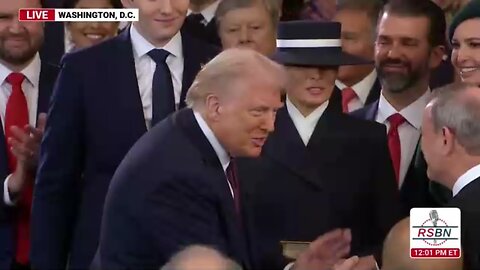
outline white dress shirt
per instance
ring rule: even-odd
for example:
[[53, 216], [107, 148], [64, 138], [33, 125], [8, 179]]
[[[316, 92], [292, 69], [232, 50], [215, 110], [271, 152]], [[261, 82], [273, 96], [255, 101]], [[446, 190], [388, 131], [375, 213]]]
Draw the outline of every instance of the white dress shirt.
[[[219, 4], [220, 4], [221, 0], [218, 0], [214, 2], [200, 12], [203, 15], [204, 19], [202, 22], [205, 26], [211, 22], [211, 21], [215, 16], [215, 14]], [[190, 15], [194, 11], [188, 10], [188, 14], [186, 15]]]
[[[26, 98], [29, 115], [29, 124], [32, 126], [36, 126], [39, 89], [39, 79], [41, 67], [41, 63], [39, 55], [37, 53], [30, 64], [20, 72], [26, 77], [22, 84], [22, 89]], [[4, 135], [5, 133], [5, 120], [6, 108], [8, 100], [12, 91], [12, 86], [8, 83], [6, 81], [7, 76], [13, 72], [7, 67], [0, 63], [0, 114]], [[10, 198], [8, 191], [8, 182], [10, 175], [4, 180], [4, 189], [3, 200], [8, 205], [14, 205]], [[0, 142], [1, 143], [7, 143], [5, 142]]]
[[[156, 68], [156, 63], [146, 54], [156, 47], [144, 38], [136, 29], [134, 23], [130, 29], [131, 39], [134, 57], [137, 79], [147, 128], [151, 128], [152, 110], [152, 85], [154, 73]], [[164, 49], [170, 53], [166, 60], [168, 66], [171, 74], [174, 91], [174, 95], [176, 107], [177, 109], [180, 100], [182, 89], [182, 83], [184, 68], [184, 60], [181, 35], [179, 31], [163, 48], [157, 48], [160, 49]]]
[[305, 117], [302, 114], [289, 99], [287, 95], [286, 102], [286, 107], [289, 114], [303, 142], [306, 147], [311, 137], [316, 126], [318, 121], [323, 114], [327, 107], [329, 102], [327, 101], [322, 104], [318, 107], [311, 113]]
[[480, 177], [480, 164], [478, 164], [470, 169], [461, 176], [458, 178], [453, 187], [452, 191], [452, 195], [455, 196], [465, 187], [469, 184], [475, 180]]
[[[202, 131], [213, 148], [217, 156], [220, 161], [226, 177], [227, 178], [226, 171], [229, 165], [230, 161], [230, 157], [226, 151], [220, 143], [213, 132], [203, 118], [199, 112], [194, 111], [194, 116]], [[234, 195], [233, 189], [228, 179], [227, 179], [227, 183], [230, 189], [231, 194], [233, 199]]]
[[399, 186], [402, 185], [415, 152], [418, 144], [421, 132], [421, 126], [424, 110], [430, 98], [431, 92], [429, 88], [422, 96], [399, 112], [397, 112], [393, 106], [384, 98], [383, 93], [380, 97], [378, 110], [376, 120], [379, 123], [386, 124], [388, 133], [390, 126], [388, 119], [392, 114], [399, 113], [407, 120], [399, 126], [398, 130], [401, 147], [401, 157], [399, 181]]
[[[359, 82], [351, 87], [357, 96], [350, 101], [348, 105], [348, 111], [350, 112], [364, 107], [369, 94], [377, 78], [377, 73], [374, 68], [371, 73], [365, 77]], [[338, 80], [335, 83], [338, 89], [342, 90], [347, 87], [345, 84]]]

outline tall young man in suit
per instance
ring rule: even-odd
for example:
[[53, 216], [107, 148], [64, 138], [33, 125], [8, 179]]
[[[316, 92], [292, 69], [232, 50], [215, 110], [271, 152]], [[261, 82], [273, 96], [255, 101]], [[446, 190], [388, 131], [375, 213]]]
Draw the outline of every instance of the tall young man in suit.
[[46, 115], [39, 116], [39, 114], [47, 112], [49, 99], [58, 70], [57, 66], [53, 66], [40, 59], [38, 52], [43, 42], [43, 24], [34, 22], [25, 23], [18, 21], [18, 8], [42, 8], [41, 1], [37, 0], [23, 0], [15, 1], [1, 0], [0, 5], [0, 12], [2, 19], [0, 23], [0, 120], [1, 124], [0, 135], [0, 250], [0, 269], [28, 269], [29, 261], [30, 236], [29, 232], [32, 191], [38, 158], [38, 151], [45, 123]]
[[442, 10], [430, 0], [391, 0], [385, 7], [378, 24], [375, 52], [375, 60], [376, 68], [382, 87], [380, 100], [352, 114], [358, 117], [387, 125], [389, 151], [394, 167], [398, 186], [401, 192], [405, 213], [409, 213], [411, 207], [432, 206], [434, 202], [429, 193], [428, 179], [420, 176], [416, 164], [417, 146], [419, 142], [422, 114], [431, 94], [429, 83], [431, 70], [440, 64], [444, 52], [445, 26], [445, 19]]
[[460, 208], [462, 215], [462, 245], [464, 252], [465, 270], [480, 269], [480, 234], [478, 229], [480, 225], [480, 103], [480, 87], [461, 83], [457, 85], [449, 85], [436, 90], [434, 97], [425, 110], [422, 128], [422, 147], [428, 167], [427, 172], [429, 177], [452, 190], [453, 197], [447, 206]]
[[[174, 254], [186, 246], [197, 244], [212, 246], [242, 265], [244, 269], [264, 269], [256, 267], [252, 256], [257, 255], [252, 248], [256, 242], [263, 242], [263, 236], [253, 238], [247, 237], [250, 230], [248, 222], [249, 209], [244, 209], [241, 201], [239, 180], [236, 167], [236, 159], [240, 157], [258, 157], [269, 133], [273, 130], [276, 112], [281, 106], [281, 93], [285, 76], [283, 68], [255, 51], [243, 49], [229, 49], [222, 53], [205, 66], [196, 79], [187, 96], [189, 108], [177, 112], [158, 125], [136, 143], [120, 165], [114, 177], [106, 199], [99, 249], [94, 264], [100, 269], [158, 269]], [[298, 269], [329, 269], [342, 256], [348, 252], [350, 241], [349, 231], [337, 230], [323, 236], [313, 243], [298, 261]]]
[[[368, 61], [342, 52], [340, 40], [340, 23], [300, 22], [280, 23], [277, 43], [279, 47], [273, 58], [287, 67], [286, 106], [278, 112], [274, 130], [263, 149], [261, 159], [244, 161], [239, 168], [239, 174], [245, 185], [246, 207], [254, 213], [252, 220], [256, 234], [266, 239], [256, 252], [265, 263], [257, 269], [276, 269], [283, 260], [282, 253], [279, 249], [281, 241], [294, 242], [311, 242], [315, 237], [335, 228], [349, 228], [352, 232], [352, 253], [361, 256], [360, 265], [375, 267], [375, 259], [370, 255], [380, 254], [383, 238], [400, 217], [400, 204], [386, 142], [385, 128], [380, 124], [359, 120], [329, 107], [329, 98], [334, 88], [339, 65], [363, 64]], [[288, 254], [288, 243], [284, 248], [283, 254]]]
[[337, 3], [337, 8], [334, 20], [342, 24], [342, 49], [346, 52], [372, 61], [371, 63], [360, 65], [348, 65], [340, 67], [334, 90], [330, 99], [331, 105], [346, 113], [359, 109], [378, 100], [381, 88], [373, 62], [377, 20], [384, 3], [379, 0], [339, 0]]
[[186, 92], [202, 64], [208, 61], [217, 52], [208, 45], [199, 42], [179, 31], [185, 18], [189, 4], [189, 0], [124, 0], [124, 7], [139, 9], [140, 19], [118, 36], [104, 43], [65, 57], [54, 94], [41, 153], [33, 206], [32, 255], [33, 266], [38, 269], [54, 269], [65, 268], [68, 259], [68, 267], [75, 269], [87, 269], [97, 247], [104, 199], [113, 173], [125, 154], [141, 135], [172, 112], [185, 106], [184, 100]]

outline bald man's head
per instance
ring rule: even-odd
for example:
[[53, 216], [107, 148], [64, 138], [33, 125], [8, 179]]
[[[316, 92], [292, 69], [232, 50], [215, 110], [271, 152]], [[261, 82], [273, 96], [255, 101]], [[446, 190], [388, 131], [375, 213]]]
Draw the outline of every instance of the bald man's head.
[[205, 246], [197, 245], [193, 245], [181, 251], [177, 254], [171, 258], [171, 259], [166, 265], [161, 268], [161, 270], [241, 270], [241, 267], [233, 261], [225, 257], [220, 253], [214, 249]]
[[462, 259], [414, 259], [410, 258], [410, 222], [409, 218], [405, 218], [396, 224], [391, 230], [384, 243], [383, 250], [383, 265], [382, 270], [462, 270]]

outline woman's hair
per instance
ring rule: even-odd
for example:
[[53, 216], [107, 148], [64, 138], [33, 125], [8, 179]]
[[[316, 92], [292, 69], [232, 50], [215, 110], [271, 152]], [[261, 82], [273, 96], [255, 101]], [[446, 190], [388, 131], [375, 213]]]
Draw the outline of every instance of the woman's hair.
[[[81, 0], [63, 0], [62, 8], [75, 8], [77, 5]], [[109, 2], [112, 6], [114, 8], [123, 8], [123, 5], [121, 4], [121, 0], [109, 0]]]
[[480, 1], [476, 0], [472, 0], [457, 13], [450, 24], [448, 34], [448, 35], [450, 43], [452, 39], [455, 31], [458, 26], [465, 21], [471, 19], [476, 18], [480, 18]]

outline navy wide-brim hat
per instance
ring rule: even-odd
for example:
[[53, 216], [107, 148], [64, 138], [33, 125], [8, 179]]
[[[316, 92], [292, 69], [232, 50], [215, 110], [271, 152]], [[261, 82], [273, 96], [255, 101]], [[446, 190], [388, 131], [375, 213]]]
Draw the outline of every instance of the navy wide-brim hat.
[[449, 27], [448, 35], [449, 37], [449, 41], [451, 42], [455, 31], [458, 26], [465, 21], [471, 19], [476, 18], [480, 18], [480, 0], [471, 0], [468, 4], [461, 9], [454, 17]]
[[279, 23], [277, 39], [277, 50], [272, 59], [286, 66], [304, 66], [309, 67], [371, 64], [371, 61], [343, 52], [341, 46], [341, 24], [337, 22], [296, 21], [288, 21]]

